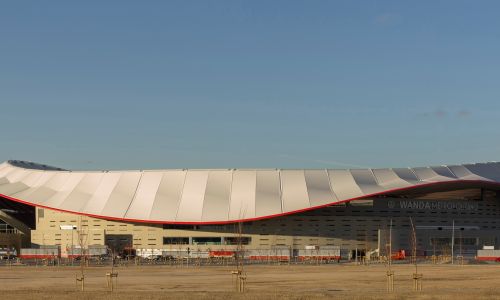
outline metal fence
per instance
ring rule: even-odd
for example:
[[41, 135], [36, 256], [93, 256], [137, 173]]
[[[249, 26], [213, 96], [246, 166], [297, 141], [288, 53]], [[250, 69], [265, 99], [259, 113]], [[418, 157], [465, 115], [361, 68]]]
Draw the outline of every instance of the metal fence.
[[[370, 257], [359, 254], [351, 249], [345, 249], [338, 246], [330, 246], [295, 249], [288, 247], [273, 247], [269, 249], [244, 249], [239, 251], [223, 249], [211, 250], [193, 249], [189, 247], [173, 249], [134, 249], [126, 255], [118, 254], [103, 246], [92, 246], [85, 249], [78, 248], [66, 249], [62, 253], [60, 247], [54, 246], [45, 246], [38, 249], [21, 249], [19, 257], [14, 255], [10, 257], [10, 262], [22, 265], [78, 265], [82, 263], [95, 266], [114, 264], [118, 266], [149, 265], [194, 266], [249, 264], [326, 264], [351, 262], [363, 264], [368, 263], [387, 263], [390, 259], [385, 256]], [[433, 255], [417, 255], [417, 260], [423, 263], [427, 262], [440, 263], [451, 261], [451, 255], [439, 254]], [[396, 259], [393, 254], [392, 263], [410, 263], [414, 261], [411, 255]], [[461, 262], [465, 258], [469, 261], [475, 260], [476, 256], [471, 253], [467, 255], [459, 255], [455, 252], [455, 258], [460, 256]]]

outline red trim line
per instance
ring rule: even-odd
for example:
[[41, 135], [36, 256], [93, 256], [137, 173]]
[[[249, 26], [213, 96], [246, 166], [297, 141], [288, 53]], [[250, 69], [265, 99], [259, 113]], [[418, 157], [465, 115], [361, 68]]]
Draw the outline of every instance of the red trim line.
[[491, 256], [485, 257], [484, 256], [480, 257], [478, 255], [477, 260], [482, 261], [491, 261], [500, 262], [500, 257], [495, 256]]
[[418, 190], [419, 188], [439, 186], [442, 185], [451, 184], [455, 185], [464, 183], [491, 186], [500, 189], [500, 182], [496, 182], [483, 180], [452, 180], [448, 181], [431, 182], [399, 188], [391, 189], [380, 192], [368, 194], [361, 196], [338, 201], [288, 212], [245, 219], [241, 219], [224, 221], [208, 221], [204, 222], [190, 221], [171, 221], [149, 220], [122, 218], [84, 213], [50, 207], [42, 205], [38, 205], [33, 203], [1, 194], [0, 196], [6, 199], [35, 207], [45, 208], [56, 211], [92, 217], [106, 220], [139, 223], [164, 224], [191, 225], [218, 225], [242, 222], [249, 222], [285, 216], [299, 213], [319, 209], [333, 205], [340, 204], [348, 202], [396, 192], [400, 192], [414, 190]]

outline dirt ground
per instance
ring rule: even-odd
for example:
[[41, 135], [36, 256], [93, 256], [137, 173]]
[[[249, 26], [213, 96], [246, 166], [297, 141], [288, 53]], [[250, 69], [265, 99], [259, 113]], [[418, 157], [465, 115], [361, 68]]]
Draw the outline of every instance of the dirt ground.
[[85, 292], [78, 291], [75, 287], [75, 276], [79, 271], [79, 267], [48, 267], [4, 266], [0, 267], [0, 294], [3, 299], [260, 299], [442, 299], [500, 299], [500, 265], [419, 265], [419, 273], [423, 273], [423, 291], [414, 293], [412, 279], [413, 267], [409, 265], [394, 265], [395, 281], [395, 293], [389, 294], [386, 290], [386, 266], [382, 265], [363, 266], [343, 264], [333, 265], [308, 266], [304, 265], [281, 266], [259, 265], [246, 267], [247, 279], [247, 292], [243, 294], [233, 293], [231, 267], [212, 266], [200, 267], [148, 266], [119, 267], [115, 269], [118, 273], [118, 285], [116, 290], [112, 292], [107, 291], [105, 273], [110, 271], [110, 267], [90, 267], [85, 269]]

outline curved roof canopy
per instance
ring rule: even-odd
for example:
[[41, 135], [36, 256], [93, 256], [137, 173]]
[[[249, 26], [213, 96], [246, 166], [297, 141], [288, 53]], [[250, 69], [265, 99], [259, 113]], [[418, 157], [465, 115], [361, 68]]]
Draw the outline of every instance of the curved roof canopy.
[[372, 196], [409, 191], [448, 185], [500, 187], [500, 162], [413, 168], [339, 170], [335, 169], [302, 169], [298, 170], [270, 169], [155, 170], [147, 171], [72, 171], [21, 161], [10, 161], [0, 164], [0, 197], [31, 205], [107, 219], [155, 223], [215, 224], [262, 219], [314, 209], [334, 204]]

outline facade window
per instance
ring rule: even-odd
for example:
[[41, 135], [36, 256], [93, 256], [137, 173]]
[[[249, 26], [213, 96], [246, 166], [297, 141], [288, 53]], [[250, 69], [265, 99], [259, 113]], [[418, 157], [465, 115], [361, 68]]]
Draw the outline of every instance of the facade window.
[[163, 237], [163, 244], [166, 245], [170, 245], [170, 244], [174, 245], [178, 245], [189, 244], [189, 237]]
[[167, 224], [163, 224], [163, 229], [170, 229], [187, 230], [193, 230], [194, 228], [194, 226], [192, 225], [185, 225]]
[[192, 239], [192, 243], [195, 245], [220, 245], [221, 243], [221, 237], [193, 237]]
[[241, 240], [241, 244], [244, 245], [249, 245], [251, 241], [251, 237], [225, 237], [224, 240], [224, 244], [229, 245], [235, 245], [239, 244], [240, 239]]

